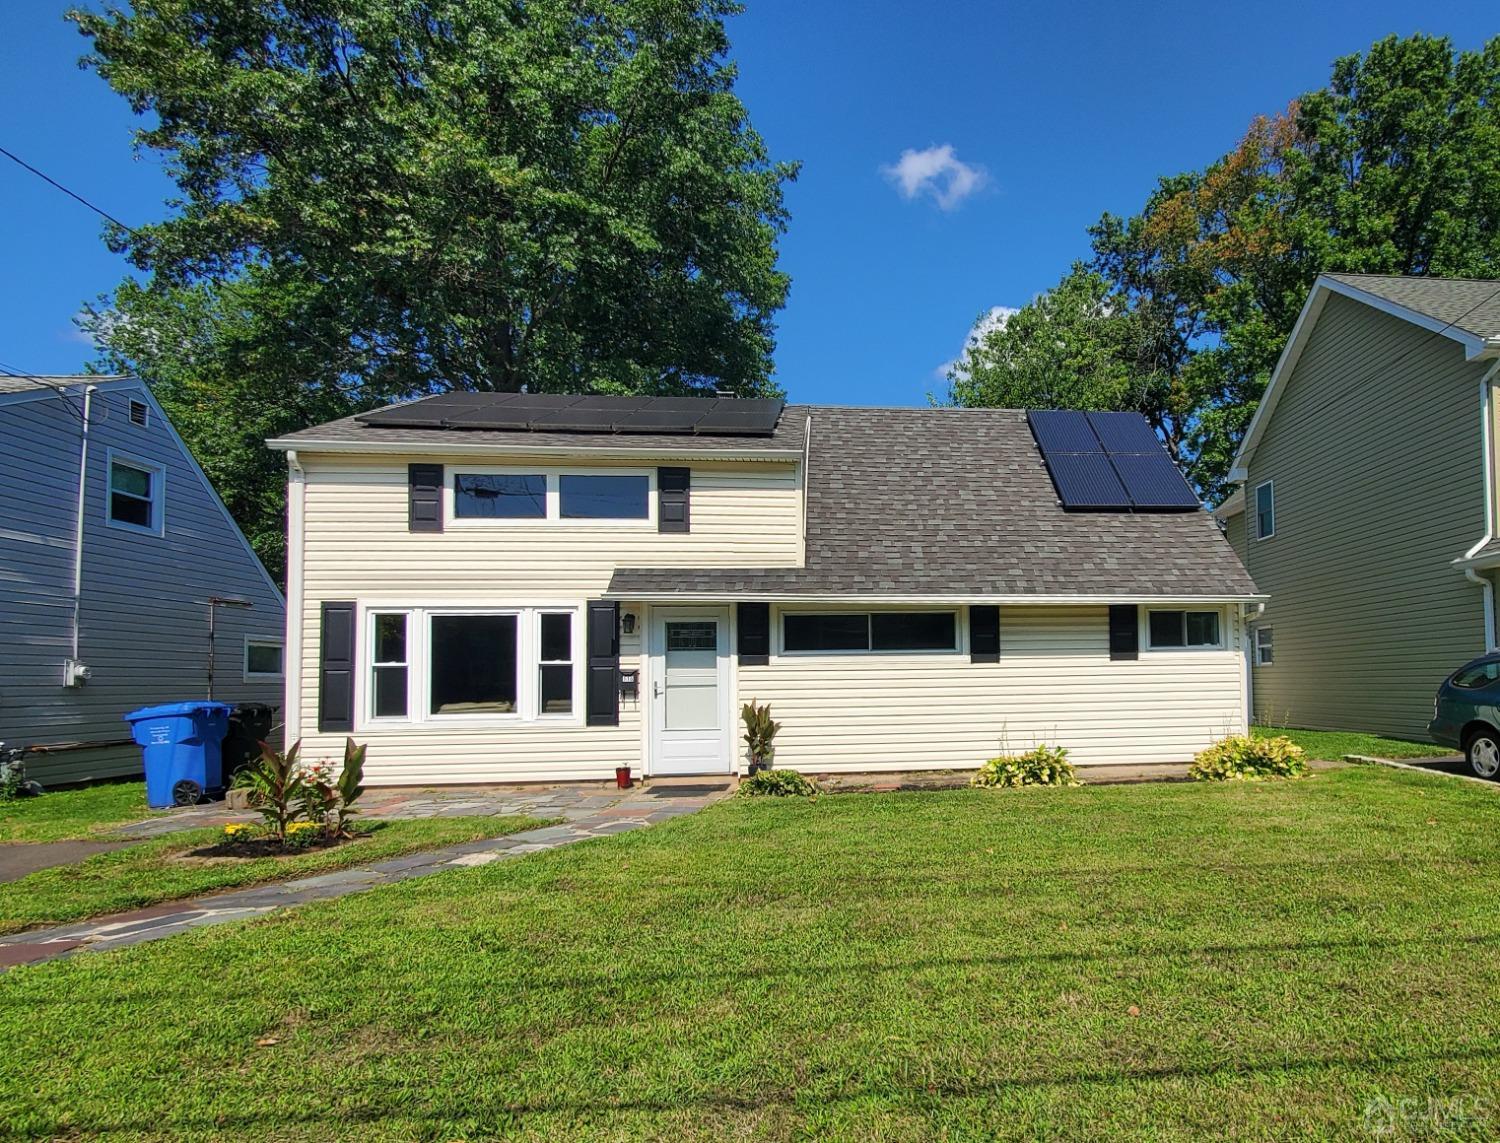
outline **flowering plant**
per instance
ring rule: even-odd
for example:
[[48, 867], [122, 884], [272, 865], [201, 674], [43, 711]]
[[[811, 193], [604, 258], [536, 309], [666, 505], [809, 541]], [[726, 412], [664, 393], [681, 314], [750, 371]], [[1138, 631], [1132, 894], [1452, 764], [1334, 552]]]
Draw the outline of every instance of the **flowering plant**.
[[231, 843], [247, 839], [255, 833], [255, 826], [245, 823], [228, 823], [223, 826], [223, 836], [225, 841]]

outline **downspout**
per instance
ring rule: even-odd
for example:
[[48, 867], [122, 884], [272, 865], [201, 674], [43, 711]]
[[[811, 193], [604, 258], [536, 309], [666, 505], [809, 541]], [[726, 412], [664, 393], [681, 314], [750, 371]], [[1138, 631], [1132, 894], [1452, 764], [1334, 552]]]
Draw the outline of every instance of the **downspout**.
[[806, 567], [806, 555], [808, 502], [810, 494], [810, 457], [812, 422], [812, 417], [810, 413], [806, 416], [804, 440], [804, 454], [802, 468], [802, 495], [799, 552], [799, 566]]
[[286, 451], [289, 473], [287, 503], [286, 627], [284, 642], [284, 688], [283, 723], [285, 736], [294, 740], [302, 734], [301, 716], [302, 652], [304, 609], [303, 563], [305, 494], [306, 471], [295, 449]]
[[[1495, 522], [1494, 509], [1494, 488], [1496, 476], [1493, 455], [1491, 402], [1491, 382], [1500, 366], [1500, 359], [1482, 375], [1479, 383], [1482, 424], [1482, 468], [1484, 483], [1484, 501], [1485, 523], [1484, 534], [1465, 554], [1464, 559], [1471, 559], [1494, 539]], [[1480, 586], [1482, 593], [1485, 651], [1492, 651], [1497, 647], [1495, 620], [1495, 594], [1493, 581], [1469, 566], [1464, 569], [1466, 579]]]
[[86, 511], [86, 485], [92, 398], [98, 386], [90, 385], [84, 389], [82, 411], [75, 528], [75, 553], [73, 575], [73, 598], [71, 632], [71, 660], [78, 661], [80, 653], [80, 627], [83, 584], [83, 566]]

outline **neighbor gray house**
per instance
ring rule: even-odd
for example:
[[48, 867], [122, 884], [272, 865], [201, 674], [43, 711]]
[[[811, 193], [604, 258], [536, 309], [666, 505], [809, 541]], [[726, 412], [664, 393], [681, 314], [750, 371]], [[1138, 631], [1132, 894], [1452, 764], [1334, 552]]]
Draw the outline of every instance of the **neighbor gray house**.
[[1251, 622], [1251, 701], [1256, 722], [1299, 727], [1366, 730], [1425, 740], [1436, 688], [1449, 672], [1496, 644], [1493, 594], [1497, 565], [1494, 450], [1497, 370], [1500, 366], [1500, 282], [1330, 273], [1317, 279], [1238, 454], [1231, 475], [1240, 487], [1216, 512], [1259, 589], [1270, 597]]
[[141, 770], [140, 755], [121, 716], [143, 705], [202, 698], [281, 704], [285, 600], [147, 387], [135, 378], [88, 376], [36, 377], [0, 376], [0, 591], [0, 742], [28, 748], [27, 775], [46, 784], [127, 775]]

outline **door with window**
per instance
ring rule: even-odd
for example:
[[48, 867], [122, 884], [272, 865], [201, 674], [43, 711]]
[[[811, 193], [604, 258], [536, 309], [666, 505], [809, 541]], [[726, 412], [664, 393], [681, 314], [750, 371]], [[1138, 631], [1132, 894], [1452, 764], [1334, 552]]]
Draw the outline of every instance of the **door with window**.
[[729, 707], [728, 609], [672, 608], [653, 612], [651, 647], [651, 775], [727, 774], [731, 771], [733, 729]]

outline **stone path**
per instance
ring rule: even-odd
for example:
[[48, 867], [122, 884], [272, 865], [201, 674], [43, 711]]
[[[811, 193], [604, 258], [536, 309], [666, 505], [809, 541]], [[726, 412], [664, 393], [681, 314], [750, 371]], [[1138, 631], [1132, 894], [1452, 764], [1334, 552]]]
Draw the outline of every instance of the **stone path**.
[[[629, 791], [586, 785], [539, 787], [371, 791], [366, 817], [377, 818], [512, 814], [564, 819], [562, 824], [431, 850], [311, 877], [256, 886], [201, 898], [164, 903], [144, 909], [0, 937], [0, 969], [56, 957], [81, 949], [119, 948], [208, 925], [249, 918], [305, 902], [328, 899], [449, 869], [509, 859], [591, 838], [635, 830], [699, 810], [731, 792], [727, 781], [687, 785], [658, 783]], [[249, 818], [209, 806], [169, 814], [170, 826], [162, 829], [158, 818], [122, 831], [132, 837], [154, 836], [168, 830]]]

